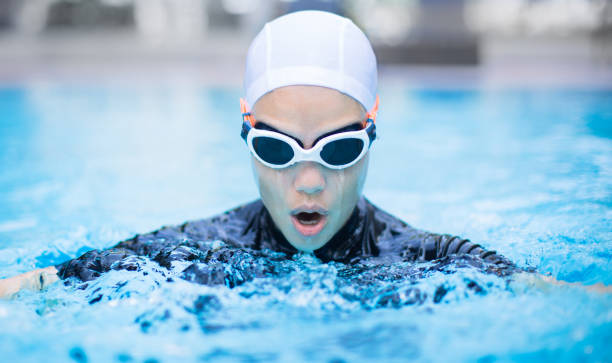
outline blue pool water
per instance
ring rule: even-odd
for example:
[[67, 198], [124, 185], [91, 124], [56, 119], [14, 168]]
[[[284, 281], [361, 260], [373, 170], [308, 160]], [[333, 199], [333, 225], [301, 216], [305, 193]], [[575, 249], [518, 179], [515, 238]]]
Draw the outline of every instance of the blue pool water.
[[[572, 361], [612, 362], [612, 296], [568, 287], [536, 288], [465, 268], [433, 269], [431, 264], [375, 266], [370, 270], [351, 274], [343, 264], [322, 264], [305, 254], [283, 264], [283, 274], [257, 279], [235, 288], [201, 286], [176, 278], [171, 284], [165, 280], [181, 268], [166, 272], [153, 261], [141, 260], [142, 271], [113, 271], [87, 285], [57, 283], [41, 293], [24, 292], [12, 301], [0, 300], [0, 355], [2, 361], [156, 362], [177, 361], [318, 361], [323, 362], [394, 361]], [[380, 206], [417, 227], [432, 231], [461, 235], [509, 257], [519, 265], [571, 282], [612, 284], [612, 91], [549, 90], [466, 90], [396, 88], [382, 84], [378, 140], [373, 147], [365, 195]], [[88, 250], [106, 248], [137, 233], [216, 214], [257, 197], [246, 149], [239, 137], [238, 90], [200, 87], [185, 82], [154, 86], [101, 86], [38, 84], [0, 88], [0, 278], [74, 258]], [[421, 291], [418, 299], [409, 293], [413, 287]]]

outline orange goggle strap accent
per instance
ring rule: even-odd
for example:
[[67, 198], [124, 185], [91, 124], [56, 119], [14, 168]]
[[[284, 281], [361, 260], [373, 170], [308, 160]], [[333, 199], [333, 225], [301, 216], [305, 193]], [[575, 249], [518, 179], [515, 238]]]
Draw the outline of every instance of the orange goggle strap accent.
[[251, 113], [250, 112], [249, 107], [246, 101], [242, 98], [240, 98], [240, 104], [243, 121], [247, 122], [248, 121], [251, 126], [255, 126], [255, 120]]
[[366, 113], [366, 119], [363, 123], [364, 127], [366, 126], [369, 121], [370, 121], [374, 124], [375, 124], [378, 110], [379, 106], [379, 97], [377, 94], [376, 99], [376, 100], [374, 105], [370, 111]]

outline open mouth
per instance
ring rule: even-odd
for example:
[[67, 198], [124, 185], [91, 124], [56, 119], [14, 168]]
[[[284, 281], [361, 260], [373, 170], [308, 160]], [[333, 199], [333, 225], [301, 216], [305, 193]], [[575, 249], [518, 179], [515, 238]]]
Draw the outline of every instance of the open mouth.
[[321, 231], [325, 224], [327, 219], [325, 211], [314, 210], [295, 210], [291, 216], [294, 226], [302, 235], [307, 236], [311, 236], [315, 235]]
[[316, 225], [323, 216], [320, 213], [316, 212], [302, 212], [295, 215], [295, 216], [298, 221], [302, 224], [307, 225]]

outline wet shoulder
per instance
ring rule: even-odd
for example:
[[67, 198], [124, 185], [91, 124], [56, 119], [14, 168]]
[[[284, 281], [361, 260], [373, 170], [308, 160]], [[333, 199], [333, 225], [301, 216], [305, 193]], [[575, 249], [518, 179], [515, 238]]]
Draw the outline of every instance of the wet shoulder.
[[216, 240], [220, 240], [233, 245], [240, 246], [244, 244], [244, 234], [255, 216], [260, 213], [263, 207], [261, 200], [258, 200], [245, 204], [209, 218], [193, 221], [189, 221], [177, 226], [166, 226], [149, 233], [137, 235], [131, 239], [120, 243], [115, 247], [127, 248], [132, 250], [139, 255], [152, 256], [170, 245], [177, 245], [186, 241], [191, 242]]
[[421, 245], [426, 234], [419, 230], [414, 228], [404, 221], [376, 206], [366, 198], [362, 198], [364, 207], [367, 212], [368, 219], [370, 219], [373, 231], [376, 238], [376, 242], [379, 252], [379, 257], [406, 260], [414, 260], [418, 259]]
[[170, 257], [174, 260], [182, 258], [187, 259], [199, 250], [207, 250], [209, 242], [217, 240], [224, 242], [229, 246], [240, 247], [249, 247], [247, 242], [253, 240], [252, 236], [248, 235], [249, 225], [256, 216], [260, 214], [263, 207], [262, 201], [258, 200], [240, 206], [215, 216], [197, 221], [191, 221], [175, 226], [166, 226], [151, 232], [137, 235], [103, 251], [93, 250], [77, 258], [65, 262], [56, 266], [62, 278], [74, 276], [86, 281], [96, 277], [101, 273], [108, 271], [120, 261], [129, 256], [141, 256], [153, 259], [163, 256], [167, 261]]
[[218, 239], [232, 244], [239, 245], [245, 244], [245, 234], [251, 229], [254, 222], [262, 213], [264, 207], [261, 200], [256, 200], [207, 219], [186, 223], [181, 226], [181, 230], [188, 238], [193, 239], [205, 240]]
[[438, 234], [414, 228], [398, 218], [382, 210], [366, 200], [369, 209], [374, 217], [374, 224], [377, 231], [377, 246], [379, 250], [379, 256], [407, 261], [415, 261], [454, 260], [458, 257], [466, 257], [470, 264], [479, 264], [486, 265], [488, 271], [501, 275], [512, 273], [519, 270], [513, 262], [493, 250], [488, 250], [468, 239], [448, 234]]

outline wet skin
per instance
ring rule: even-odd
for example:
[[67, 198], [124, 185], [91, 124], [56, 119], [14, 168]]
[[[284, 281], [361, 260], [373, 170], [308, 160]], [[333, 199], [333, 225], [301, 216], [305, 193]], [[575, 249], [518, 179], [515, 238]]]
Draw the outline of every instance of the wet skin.
[[[323, 246], [345, 223], [354, 209], [361, 194], [367, 173], [369, 151], [361, 160], [349, 168], [338, 170], [329, 169], [318, 163], [309, 161], [300, 162], [284, 169], [267, 168], [252, 156], [253, 173], [263, 202], [274, 222], [286, 238], [296, 249], [304, 251], [313, 251]], [[252, 111], [256, 121], [298, 140], [305, 150], [311, 148], [321, 136], [349, 127], [364, 120], [366, 114], [364, 108], [355, 100], [335, 90], [316, 86], [287, 86], [275, 90], [261, 97], [254, 105]]]

